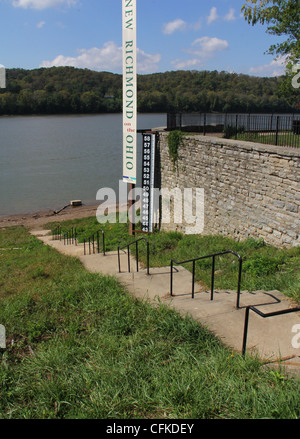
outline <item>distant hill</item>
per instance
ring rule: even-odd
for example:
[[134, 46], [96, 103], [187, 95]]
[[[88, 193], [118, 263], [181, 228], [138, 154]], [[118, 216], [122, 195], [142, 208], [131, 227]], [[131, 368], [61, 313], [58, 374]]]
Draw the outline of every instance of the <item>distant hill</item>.
[[[211, 111], [224, 112], [290, 112], [295, 110], [283, 99], [277, 96], [276, 91], [280, 78], [267, 78], [255, 77], [247, 75], [213, 71], [172, 71], [163, 73], [158, 73], [138, 76], [138, 112], [207, 112]], [[48, 114], [109, 113], [122, 111], [122, 75], [105, 72], [100, 72], [70, 67], [53, 67], [30, 70], [20, 69], [7, 69], [7, 89], [0, 89], [0, 115]]]

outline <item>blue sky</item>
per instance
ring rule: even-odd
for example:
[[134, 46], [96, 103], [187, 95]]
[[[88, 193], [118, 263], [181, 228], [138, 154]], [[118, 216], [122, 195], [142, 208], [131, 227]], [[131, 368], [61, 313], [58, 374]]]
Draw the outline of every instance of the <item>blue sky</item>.
[[[245, 0], [137, 0], [138, 73], [142, 74], [178, 70], [214, 70], [241, 73], [259, 76], [275, 76], [283, 73], [284, 68], [280, 61], [274, 61], [273, 57], [264, 53], [272, 44], [281, 40], [277, 37], [266, 34], [266, 27], [248, 25], [241, 13], [241, 8]], [[0, 63], [7, 68], [18, 67], [28, 69], [44, 67], [67, 65], [101, 71], [122, 73], [122, 27], [121, 0], [0, 0]]]

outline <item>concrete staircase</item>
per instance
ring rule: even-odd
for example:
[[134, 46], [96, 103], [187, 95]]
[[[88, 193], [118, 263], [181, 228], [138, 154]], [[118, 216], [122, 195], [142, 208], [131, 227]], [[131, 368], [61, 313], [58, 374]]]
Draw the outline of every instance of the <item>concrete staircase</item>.
[[[187, 314], [205, 326], [212, 332], [226, 345], [239, 352], [242, 350], [246, 307], [250, 305], [257, 306], [260, 311], [267, 313], [295, 307], [288, 298], [278, 291], [241, 291], [240, 302], [240, 308], [236, 310], [236, 291], [228, 290], [215, 290], [213, 302], [210, 298], [210, 292], [206, 291], [199, 284], [195, 284], [195, 296], [193, 300], [191, 295], [192, 281], [192, 274], [182, 266], [176, 266], [173, 276], [173, 297], [170, 296], [170, 267], [161, 267], [151, 268], [148, 276], [146, 268], [139, 264], [139, 272], [136, 271], [136, 260], [130, 255], [131, 272], [127, 272], [128, 262], [128, 254], [123, 252], [120, 253], [121, 270], [119, 274], [117, 251], [107, 252], [105, 256], [101, 254], [84, 254], [83, 244], [71, 245], [65, 245], [63, 241], [53, 240], [49, 231], [31, 231], [37, 237], [63, 254], [79, 258], [86, 269], [91, 272], [115, 276], [127, 289], [129, 293], [140, 299], [155, 303], [159, 300], [163, 303], [173, 308], [183, 315]], [[247, 341], [247, 353], [257, 355], [267, 363], [279, 364], [289, 370], [300, 374], [300, 312], [296, 312], [264, 318], [250, 310]]]

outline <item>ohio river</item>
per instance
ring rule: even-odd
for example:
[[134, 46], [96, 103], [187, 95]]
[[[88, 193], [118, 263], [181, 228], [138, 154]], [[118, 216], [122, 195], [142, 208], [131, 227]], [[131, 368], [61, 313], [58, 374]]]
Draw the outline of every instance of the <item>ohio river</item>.
[[[29, 213], [52, 209], [58, 209], [69, 203], [70, 200], [79, 199], [85, 204], [97, 204], [96, 197], [98, 189], [105, 187], [113, 188], [118, 194], [119, 182], [122, 178], [122, 114], [104, 114], [102, 115], [33, 116], [0, 117], [0, 216], [23, 213]], [[138, 114], [138, 129], [150, 129], [155, 127], [166, 126], [166, 114]], [[138, 164], [141, 159], [142, 134], [138, 134]], [[141, 176], [137, 175], [138, 179], [137, 185]]]

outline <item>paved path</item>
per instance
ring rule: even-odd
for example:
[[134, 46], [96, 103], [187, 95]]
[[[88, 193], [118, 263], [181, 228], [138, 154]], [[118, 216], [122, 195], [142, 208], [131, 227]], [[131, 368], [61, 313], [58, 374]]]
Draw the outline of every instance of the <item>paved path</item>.
[[[236, 351], [242, 351], [246, 307], [250, 305], [257, 305], [259, 310], [265, 313], [291, 308], [296, 306], [285, 296], [278, 291], [258, 291], [254, 292], [242, 291], [240, 298], [240, 308], [236, 309], [237, 292], [226, 290], [215, 290], [213, 301], [210, 300], [210, 292], [204, 291], [199, 284], [195, 284], [195, 298], [191, 298], [192, 274], [181, 266], [177, 266], [173, 278], [173, 297], [170, 296], [170, 267], [150, 268], [150, 275], [139, 263], [139, 269], [137, 273], [136, 260], [130, 255], [130, 264], [131, 272], [128, 274], [128, 255], [121, 252], [121, 270], [119, 274], [117, 251], [105, 254], [90, 254], [84, 255], [83, 245], [64, 245], [63, 241], [52, 240], [49, 231], [35, 231], [31, 232], [45, 243], [55, 248], [60, 252], [68, 255], [78, 257], [87, 270], [114, 276], [136, 297], [154, 302], [159, 298], [162, 302], [174, 308], [183, 315], [188, 314], [204, 325], [226, 344]], [[253, 353], [270, 363], [276, 363], [280, 362], [290, 371], [300, 373], [300, 312], [291, 313], [264, 318], [250, 310], [247, 337], [247, 353]]]

